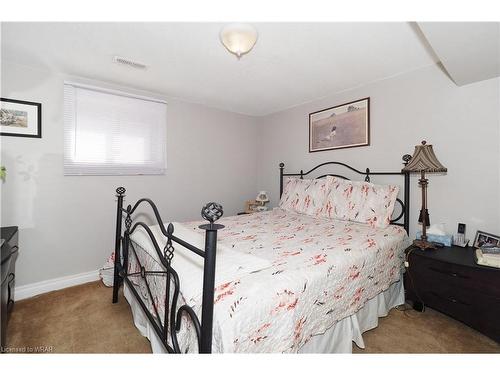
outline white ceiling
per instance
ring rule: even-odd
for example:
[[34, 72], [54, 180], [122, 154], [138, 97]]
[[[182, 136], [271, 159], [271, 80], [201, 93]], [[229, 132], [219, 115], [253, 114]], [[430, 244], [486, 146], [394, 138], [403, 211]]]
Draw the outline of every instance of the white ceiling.
[[419, 22], [419, 26], [448, 73], [458, 86], [500, 76], [500, 23], [496, 22], [427, 22], [423, 23]]
[[[218, 34], [223, 25], [219, 23], [2, 23], [2, 58], [8, 61], [55, 70], [65, 73], [160, 93], [165, 95], [230, 111], [257, 116], [269, 114], [341, 91], [436, 63], [437, 59], [413, 23], [254, 23], [259, 33], [259, 39], [253, 50], [239, 61], [225, 50], [218, 40]], [[113, 55], [119, 55], [147, 64], [147, 70], [135, 70], [112, 62]]]

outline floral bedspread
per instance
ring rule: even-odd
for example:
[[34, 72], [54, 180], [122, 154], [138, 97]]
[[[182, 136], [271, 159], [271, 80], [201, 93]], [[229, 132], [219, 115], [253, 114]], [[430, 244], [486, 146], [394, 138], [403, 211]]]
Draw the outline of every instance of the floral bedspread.
[[[265, 212], [224, 218], [217, 222], [226, 226], [219, 232], [216, 276], [219, 272], [225, 275], [225, 279], [216, 278], [214, 313], [214, 329], [213, 352], [296, 352], [313, 336], [323, 333], [337, 322], [359, 310], [365, 302], [385, 290], [400, 278], [404, 260], [403, 252], [410, 242], [403, 228], [392, 225], [386, 228], [373, 228], [369, 225], [293, 213], [280, 209]], [[193, 277], [193, 271], [187, 278], [178, 270], [181, 281], [182, 305], [186, 300], [198, 314], [201, 308], [201, 294], [183, 288]], [[179, 336], [181, 346], [197, 352], [195, 337], [185, 318]], [[155, 302], [162, 315], [164, 309], [161, 302], [165, 294], [165, 283], [157, 282], [152, 285]], [[234, 270], [238, 259], [234, 255], [241, 254], [242, 263], [249, 259], [261, 259], [263, 263], [255, 262], [253, 268], [236, 267], [240, 272], [229, 272], [223, 268], [231, 266]], [[189, 222], [181, 225], [201, 241], [205, 233], [197, 227], [202, 222]], [[141, 247], [152, 255], [141, 263], [155, 263], [154, 249], [142, 243]], [[137, 268], [134, 257], [130, 257], [130, 269]], [[197, 277], [200, 281], [203, 268], [199, 267]], [[159, 244], [165, 244], [164, 239], [159, 238]]]

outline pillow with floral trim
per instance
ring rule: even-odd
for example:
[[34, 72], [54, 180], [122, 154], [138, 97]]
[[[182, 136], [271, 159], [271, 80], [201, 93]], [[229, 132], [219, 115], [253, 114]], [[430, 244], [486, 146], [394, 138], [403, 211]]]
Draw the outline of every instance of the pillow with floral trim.
[[330, 184], [330, 189], [322, 209], [319, 215], [335, 219], [344, 220], [370, 224], [373, 227], [384, 228], [389, 225], [399, 191], [399, 187], [395, 185], [378, 185], [366, 182], [352, 181], [342, 179], [329, 176]]
[[280, 202], [279, 207], [286, 210], [309, 215], [318, 215], [323, 207], [325, 202], [326, 197], [329, 190], [330, 182], [331, 181], [324, 178], [320, 179], [310, 179], [288, 178], [285, 183], [283, 193]]

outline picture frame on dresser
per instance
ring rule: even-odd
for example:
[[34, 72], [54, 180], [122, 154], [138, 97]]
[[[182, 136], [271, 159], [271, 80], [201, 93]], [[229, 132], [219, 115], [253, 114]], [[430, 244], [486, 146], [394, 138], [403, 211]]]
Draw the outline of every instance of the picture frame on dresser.
[[42, 133], [41, 125], [42, 121], [42, 105], [41, 103], [4, 98], [0, 98], [0, 135], [3, 136], [28, 137], [33, 138], [42, 138]]
[[309, 114], [309, 152], [315, 152], [346, 148], [366, 146], [370, 146], [370, 97], [363, 98], [317, 111]]
[[476, 235], [473, 243], [473, 247], [478, 248], [479, 248], [485, 245], [500, 247], [500, 236], [478, 230], [476, 233]]

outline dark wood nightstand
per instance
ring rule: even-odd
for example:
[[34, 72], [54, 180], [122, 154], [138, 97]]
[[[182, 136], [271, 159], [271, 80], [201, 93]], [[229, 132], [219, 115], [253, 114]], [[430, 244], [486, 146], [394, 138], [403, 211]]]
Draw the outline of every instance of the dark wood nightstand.
[[406, 298], [412, 302], [415, 309], [422, 312], [424, 305], [444, 313], [464, 323], [486, 335], [500, 343], [500, 269], [476, 265], [475, 260], [475, 249], [469, 247], [463, 248], [455, 246], [423, 251], [411, 245], [406, 251], [408, 264], [404, 279]]
[[18, 253], [18, 227], [1, 227], [1, 238], [2, 242], [1, 247], [1, 301], [1, 332], [0, 351], [3, 352], [6, 345], [6, 334], [8, 319], [14, 305], [15, 270], [15, 264]]

